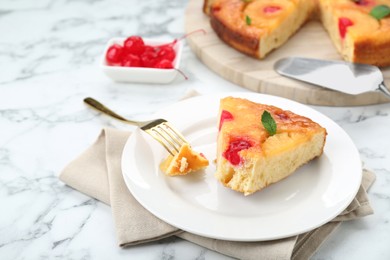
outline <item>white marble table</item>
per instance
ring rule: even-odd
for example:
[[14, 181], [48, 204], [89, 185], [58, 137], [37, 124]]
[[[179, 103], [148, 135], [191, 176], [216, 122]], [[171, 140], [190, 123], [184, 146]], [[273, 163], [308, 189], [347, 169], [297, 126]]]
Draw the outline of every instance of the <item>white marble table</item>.
[[[178, 100], [188, 89], [194, 89], [203, 94], [245, 90], [224, 80], [206, 68], [185, 45], [181, 69], [190, 77], [188, 81], [179, 78], [169, 85], [118, 84], [105, 77], [99, 69], [98, 62], [106, 41], [111, 37], [138, 34], [145, 37], [174, 38], [183, 34], [183, 16], [186, 0], [162, 1], [110, 1], [106, 0], [62, 1], [45, 0], [29, 1], [2, 0], [0, 5], [0, 203], [2, 210], [0, 216], [0, 259], [223, 259], [227, 257], [177, 238], [171, 238], [155, 243], [121, 249], [117, 245], [109, 207], [64, 185], [57, 177], [65, 165], [94, 141], [102, 126], [111, 126], [125, 129], [129, 127], [92, 112], [81, 102], [84, 97], [92, 96], [104, 101], [127, 116], [141, 116], [150, 114]], [[340, 124], [354, 141], [366, 166], [376, 172], [377, 179], [369, 194], [375, 213], [363, 219], [343, 224], [324, 244], [313, 259], [390, 259], [390, 171], [390, 103], [372, 106], [347, 108], [314, 107]]]

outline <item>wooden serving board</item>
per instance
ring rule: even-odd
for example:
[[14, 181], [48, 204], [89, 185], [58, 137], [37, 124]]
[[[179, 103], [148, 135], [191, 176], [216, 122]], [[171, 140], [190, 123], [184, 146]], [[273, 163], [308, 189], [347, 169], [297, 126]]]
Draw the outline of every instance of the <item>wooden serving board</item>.
[[[359, 95], [350, 95], [326, 89], [281, 76], [273, 70], [273, 64], [282, 57], [296, 56], [335, 60], [340, 60], [341, 58], [320, 22], [316, 21], [309, 22], [305, 25], [281, 47], [271, 53], [263, 60], [256, 59], [241, 53], [232, 48], [220, 40], [211, 28], [208, 17], [202, 11], [203, 0], [190, 0], [185, 15], [185, 29], [187, 33], [192, 32], [198, 29], [204, 29], [207, 34], [194, 34], [187, 38], [187, 42], [193, 51], [202, 62], [212, 70], [224, 78], [236, 84], [248, 89], [256, 92], [274, 95], [292, 99], [305, 104], [333, 106], [350, 106], [376, 104], [388, 102], [390, 101], [381, 94], [376, 92], [372, 92]], [[385, 84], [390, 87], [390, 67], [382, 69], [385, 79]]]

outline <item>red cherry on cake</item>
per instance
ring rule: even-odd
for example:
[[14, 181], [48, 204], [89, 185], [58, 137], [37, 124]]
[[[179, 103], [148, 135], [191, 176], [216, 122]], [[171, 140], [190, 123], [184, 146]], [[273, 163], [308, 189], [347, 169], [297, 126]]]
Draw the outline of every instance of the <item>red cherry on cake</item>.
[[221, 128], [225, 120], [233, 120], [233, 115], [229, 112], [225, 110], [224, 109], [221, 113], [219, 126], [219, 130], [221, 130]]
[[281, 8], [280, 6], [266, 6], [268, 7], [264, 7], [263, 11], [265, 12], [263, 13], [269, 14], [274, 13], [282, 9]]
[[344, 17], [340, 17], [338, 23], [340, 36], [343, 40], [344, 39], [347, 31], [347, 28], [353, 25], [354, 23], [348, 18]]
[[362, 6], [373, 6], [375, 5], [375, 1], [373, 0], [357, 0], [359, 1], [355, 1], [355, 4]]
[[106, 61], [110, 64], [120, 64], [122, 59], [123, 53], [123, 48], [121, 45], [115, 44], [111, 46], [110, 46], [107, 51], [106, 54]]
[[241, 162], [241, 158], [239, 154], [238, 153], [243, 150], [250, 148], [252, 145], [247, 141], [243, 139], [239, 139], [230, 143], [228, 148], [227, 149], [223, 154], [224, 157], [233, 165], [239, 165]]

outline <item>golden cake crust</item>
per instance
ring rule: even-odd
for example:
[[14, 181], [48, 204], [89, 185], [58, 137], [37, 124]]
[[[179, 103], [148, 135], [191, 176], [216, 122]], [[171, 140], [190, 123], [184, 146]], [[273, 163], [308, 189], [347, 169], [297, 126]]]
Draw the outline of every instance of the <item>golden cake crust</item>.
[[227, 6], [224, 1], [215, 1], [209, 10], [211, 26], [220, 38], [236, 49], [242, 52], [258, 58], [259, 56], [258, 50], [259, 46], [259, 41], [261, 30], [253, 27], [248, 28], [242, 18], [242, 14], [240, 11], [245, 5], [242, 0], [232, 0]]
[[[390, 66], [390, 35], [385, 35], [387, 36], [382, 36], [378, 38], [374, 37], [365, 39], [360, 41], [356, 43], [354, 49], [352, 62], [359, 63], [369, 64], [382, 67]], [[390, 28], [388, 28], [386, 33], [390, 33]]]

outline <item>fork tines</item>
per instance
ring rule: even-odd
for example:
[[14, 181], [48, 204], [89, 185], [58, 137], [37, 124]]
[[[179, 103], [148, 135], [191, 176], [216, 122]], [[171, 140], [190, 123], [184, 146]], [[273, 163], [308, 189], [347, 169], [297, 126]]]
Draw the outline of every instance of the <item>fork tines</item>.
[[168, 152], [173, 156], [177, 153], [178, 153], [181, 147], [184, 143], [188, 143], [185, 139], [180, 133], [180, 132], [174, 129], [174, 127], [164, 120], [166, 122], [161, 122], [158, 124], [148, 129], [142, 129], [144, 130], [163, 145]]

